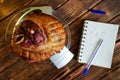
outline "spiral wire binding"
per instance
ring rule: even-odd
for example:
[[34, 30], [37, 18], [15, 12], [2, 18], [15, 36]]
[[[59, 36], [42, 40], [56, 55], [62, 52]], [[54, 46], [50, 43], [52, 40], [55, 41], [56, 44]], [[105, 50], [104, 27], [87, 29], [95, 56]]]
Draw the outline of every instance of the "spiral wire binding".
[[80, 51], [78, 59], [79, 62], [82, 61], [83, 52], [85, 44], [84, 45], [85, 42], [87, 29], [88, 25], [87, 27], [88, 22], [85, 21], [84, 24], [83, 30], [81, 43], [80, 49], [79, 53]]

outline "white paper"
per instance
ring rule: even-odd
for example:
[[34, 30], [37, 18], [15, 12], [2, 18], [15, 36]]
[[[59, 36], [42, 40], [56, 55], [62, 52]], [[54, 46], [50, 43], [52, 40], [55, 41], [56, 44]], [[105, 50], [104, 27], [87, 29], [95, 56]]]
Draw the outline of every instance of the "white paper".
[[102, 38], [103, 39], [104, 39], [103, 43], [98, 51], [96, 56], [92, 63], [92, 65], [103, 67], [107, 68], [111, 68], [112, 59], [113, 55], [114, 48], [117, 34], [119, 26], [119, 25], [105, 23], [97, 22], [87, 20], [84, 22], [88, 22], [84, 24], [84, 28], [86, 28], [86, 31], [82, 31], [86, 33], [85, 37], [84, 35], [85, 38], [81, 38], [84, 40], [84, 46], [80, 45], [80, 47], [84, 48], [82, 49], [80, 49], [78, 60], [78, 62], [83, 63], [88, 63], [90, 58], [91, 58], [91, 56], [93, 53], [97, 45], [97, 41]]
[[59, 69], [66, 65], [66, 64], [70, 62], [74, 55], [65, 47], [64, 47], [62, 51], [61, 49], [61, 52], [54, 55], [50, 58], [50, 59], [55, 66]]

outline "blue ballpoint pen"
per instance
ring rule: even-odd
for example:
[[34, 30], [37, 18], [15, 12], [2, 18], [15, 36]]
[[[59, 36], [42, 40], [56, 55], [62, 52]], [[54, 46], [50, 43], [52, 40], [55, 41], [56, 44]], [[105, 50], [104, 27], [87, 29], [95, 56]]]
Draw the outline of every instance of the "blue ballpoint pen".
[[101, 39], [93, 54], [90, 59], [82, 75], [85, 76], [88, 72], [92, 62], [94, 59], [99, 49], [103, 42], [103, 39]]
[[105, 11], [97, 10], [90, 9], [88, 10], [96, 14], [106, 14], [106, 12]]

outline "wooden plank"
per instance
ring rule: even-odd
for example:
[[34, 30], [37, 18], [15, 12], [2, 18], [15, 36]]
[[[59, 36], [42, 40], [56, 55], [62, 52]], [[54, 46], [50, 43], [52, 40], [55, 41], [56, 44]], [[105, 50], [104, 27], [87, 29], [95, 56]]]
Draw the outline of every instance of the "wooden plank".
[[66, 80], [71, 80], [77, 76], [82, 74], [79, 73], [82, 73], [84, 69], [86, 66], [87, 65], [81, 65], [83, 66], [79, 66], [79, 68], [78, 68], [65, 77]]
[[0, 72], [1, 72], [7, 68], [9, 67], [7, 66], [10, 66], [14, 64], [17, 60], [17, 58], [15, 58], [13, 59], [15, 60], [11, 59], [10, 54], [10, 50], [8, 50], [8, 46], [6, 45], [5, 38], [5, 34], [4, 34], [7, 26], [9, 22], [9, 20], [14, 16], [12, 16], [7, 19], [1, 22], [0, 25], [1, 26], [0, 29], [1, 30], [0, 33], [1, 37], [0, 35]]
[[65, 24], [69, 24], [80, 16], [87, 12], [89, 8], [92, 8], [101, 2], [103, 0], [69, 0], [69, 1], [58, 9], [55, 11], [59, 14], [57, 15], [60, 19], [65, 21]]
[[[16, 74], [13, 75], [15, 76], [10, 77], [10, 80], [20, 80], [18, 79], [22, 80], [20, 79], [26, 80], [30, 80], [31, 76], [33, 76], [37, 73], [35, 72], [39, 72], [40, 70], [40, 72], [45, 70], [50, 68], [52, 64], [51, 65], [50, 61], [45, 61], [47, 62], [39, 63], [34, 63], [27, 65], [29, 64], [25, 65], [21, 65], [23, 68], [24, 69], [20, 71]], [[13, 65], [16, 66], [16, 65], [17, 64]], [[28, 66], [26, 67], [23, 66]], [[48, 65], [46, 65], [47, 63]], [[45, 67], [47, 66], [47, 68]], [[46, 68], [47, 69], [45, 69], [45, 68]], [[9, 69], [8, 70], [9, 72]]]
[[9, 0], [5, 0], [0, 6], [0, 22], [4, 19], [8, 17], [6, 16], [8, 16], [19, 9], [20, 8], [21, 8], [26, 5], [30, 3], [31, 3], [32, 0], [15, 0], [13, 1]]
[[10, 1], [12, 0], [7, 0], [3, 2], [0, 6], [0, 22], [5, 19], [12, 14], [17, 11], [26, 7], [36, 6], [40, 6], [47, 5], [51, 6], [55, 9], [59, 7], [67, 2], [67, 0], [58, 0], [60, 1], [56, 0], [51, 0], [53, 1], [49, 0], [18, 0]]
[[[60, 80], [71, 71], [70, 70], [68, 67], [65, 67], [53, 77], [49, 80]], [[47, 79], [47, 78], [46, 77], [46, 79]]]
[[[71, 35], [74, 40], [71, 40], [71, 48], [74, 48], [80, 41], [82, 29], [83, 23], [83, 21], [87, 19], [90, 20], [104, 22], [109, 22], [110, 24], [109, 20], [110, 22], [113, 17], [114, 19], [114, 16], [120, 12], [120, 9], [115, 9], [118, 8], [120, 1], [120, 0], [119, 1], [117, 0], [113, 1], [115, 2], [109, 3], [113, 0], [106, 0], [104, 1], [99, 4], [94, 8], [92, 9], [96, 9], [105, 11], [108, 13], [105, 15], [99, 15], [89, 12], [88, 12], [84, 15], [82, 16], [74, 22], [73, 23], [68, 26], [70, 26], [71, 34]], [[103, 6], [107, 6], [108, 7], [103, 7]], [[119, 17], [118, 20], [119, 22]], [[112, 6], [112, 10], [111, 8]], [[73, 30], [74, 28], [74, 32]]]
[[[29, 73], [27, 69], [26, 69], [22, 71], [15, 76], [10, 79], [11, 80], [28, 80], [28, 73]], [[24, 75], [24, 76], [23, 77], [23, 75]]]
[[[8, 68], [8, 65], [10, 67], [11, 66], [15, 63], [12, 59], [8, 59], [6, 62], [6, 64], [2, 64], [1, 62], [0, 68], [0, 72], [1, 72]], [[16, 60], [16, 59], [15, 58], [15, 60]]]
[[35, 0], [28, 6], [41, 6], [45, 5], [49, 6], [47, 5], [52, 6], [53, 9], [57, 9], [61, 6], [65, 4], [68, 0]]
[[[100, 80], [109, 80], [114, 79], [115, 80], [119, 80], [120, 78], [119, 73], [120, 75], [120, 65], [115, 68], [115, 69], [108, 72], [107, 73], [107, 74], [99, 79]], [[111, 75], [111, 73], [112, 73], [112, 74]]]
[[[42, 68], [45, 69], [44, 71], [42, 70], [38, 72], [34, 75], [33, 75], [28, 79], [33, 80], [40, 80], [38, 79], [45, 80], [61, 80], [61, 78], [62, 78], [67, 74], [69, 73], [70, 69], [68, 67], [64, 67], [61, 69], [57, 69], [56, 67], [52, 67], [48, 69], [46, 68]], [[44, 64], [44, 66], [45, 66], [45, 65]], [[46, 76], [46, 74], [47, 74], [47, 75]], [[43, 76], [44, 76], [44, 77], [43, 78]]]
[[[0, 72], [0, 79], [3, 80], [8, 80], [17, 74], [22, 71], [29, 66], [31, 66], [23, 61], [24, 60], [19, 59], [16, 64], [15, 63], [12, 67], [11, 65], [11, 68], [7, 68], [3, 71], [2, 72], [1, 74]], [[8, 74], [7, 76], [6, 78], [6, 74]]]

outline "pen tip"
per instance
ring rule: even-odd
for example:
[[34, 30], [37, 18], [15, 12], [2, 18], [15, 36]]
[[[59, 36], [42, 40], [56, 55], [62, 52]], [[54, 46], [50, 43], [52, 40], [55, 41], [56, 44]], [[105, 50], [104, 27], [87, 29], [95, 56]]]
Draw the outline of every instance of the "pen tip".
[[82, 76], [86, 76], [88, 72], [89, 69], [87, 68], [86, 67], [82, 75]]

